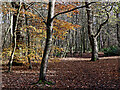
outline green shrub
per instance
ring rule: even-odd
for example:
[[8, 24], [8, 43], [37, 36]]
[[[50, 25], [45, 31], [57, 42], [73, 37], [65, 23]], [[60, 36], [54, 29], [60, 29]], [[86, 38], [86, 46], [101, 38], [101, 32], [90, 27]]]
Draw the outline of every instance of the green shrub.
[[110, 46], [112, 47], [104, 48], [101, 50], [103, 51], [105, 56], [120, 56], [120, 48], [119, 48], [115, 46]]

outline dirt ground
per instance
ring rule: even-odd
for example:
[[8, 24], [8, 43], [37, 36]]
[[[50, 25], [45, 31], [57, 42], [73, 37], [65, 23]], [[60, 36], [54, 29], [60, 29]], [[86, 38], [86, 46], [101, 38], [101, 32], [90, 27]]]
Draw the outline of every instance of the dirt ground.
[[118, 67], [120, 63], [120, 57], [117, 56], [113, 57], [101, 57], [100, 60], [93, 62], [91, 62], [89, 57], [87, 58], [81, 57], [83, 58], [74, 58], [76, 57], [70, 58], [71, 57], [63, 59], [59, 62], [49, 63], [48, 66], [47, 76], [47, 80], [52, 81], [56, 84], [54, 85], [49, 85], [43, 86], [39, 85], [33, 86], [29, 84], [34, 83], [38, 81], [39, 74], [40, 64], [37, 64], [33, 63], [33, 70], [28, 70], [28, 67], [26, 66], [13, 66], [13, 72], [11, 73], [6, 73], [5, 71], [7, 70], [7, 66], [3, 66], [2, 69], [2, 86], [3, 90], [6, 89], [8, 90], [8, 88], [15, 89], [20, 89], [20, 90], [24, 88], [33, 90], [33, 88], [40, 89], [44, 88], [45, 89], [58, 89], [56, 88], [63, 89], [67, 88], [70, 89], [78, 89], [82, 88], [87, 89], [85, 88], [94, 89], [94, 88], [101, 89], [107, 88], [112, 89], [119, 89], [120, 87], [120, 72], [118, 71]]

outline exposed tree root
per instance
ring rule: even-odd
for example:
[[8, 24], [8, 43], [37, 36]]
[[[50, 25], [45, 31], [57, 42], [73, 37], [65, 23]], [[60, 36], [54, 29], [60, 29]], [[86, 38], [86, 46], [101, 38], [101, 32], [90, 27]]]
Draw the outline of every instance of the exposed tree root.
[[56, 84], [50, 81], [44, 80], [40, 80], [36, 83], [32, 83], [31, 86], [32, 84], [34, 88], [36, 86], [39, 85], [43, 86], [48, 85], [54, 85]]
[[99, 58], [95, 59], [97, 58], [89, 60], [91, 61], [95, 61], [99, 60]]

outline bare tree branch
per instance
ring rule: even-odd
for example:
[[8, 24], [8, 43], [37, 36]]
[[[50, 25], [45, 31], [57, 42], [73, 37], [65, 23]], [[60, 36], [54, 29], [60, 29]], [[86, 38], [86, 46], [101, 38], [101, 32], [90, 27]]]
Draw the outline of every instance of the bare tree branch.
[[108, 11], [105, 7], [105, 11], [110, 12], [112, 10], [113, 6], [112, 4], [109, 10]]
[[72, 9], [67, 11], [61, 12], [53, 16], [55, 17], [51, 18], [51, 21], [59, 15], [67, 13], [75, 10], [81, 8], [83, 8], [93, 3], [94, 3], [96, 2], [92, 2], [90, 3], [89, 3], [86, 5], [78, 7], [76, 7]]
[[30, 5], [25, 9], [27, 10], [33, 5], [36, 3], [30, 3]]
[[[89, 3], [86, 5], [74, 8], [70, 10], [59, 13], [55, 15], [51, 18], [50, 22], [59, 15], [67, 13], [73, 11], [77, 9], [86, 7], [86, 6], [91, 4], [96, 2], [92, 2], [90, 3]], [[44, 18], [41, 14], [39, 11], [38, 13], [38, 10], [34, 7], [29, 5], [29, 4], [25, 4], [27, 5], [37, 12], [39, 16], [43, 19], [43, 21], [46, 25], [47, 27], [47, 24]]]
[[100, 26], [97, 32], [94, 37], [97, 37], [98, 36], [100, 32], [102, 27], [108, 22], [109, 18], [109, 14], [107, 13], [106, 12], [107, 18], [101, 25], [100, 23]]
[[25, 4], [27, 5], [31, 8], [38, 13], [39, 17], [41, 17], [42, 18], [44, 23], [45, 23], [46, 26], [47, 24], [45, 18], [44, 18], [42, 14], [41, 16], [41, 13], [34, 7], [26, 3]]

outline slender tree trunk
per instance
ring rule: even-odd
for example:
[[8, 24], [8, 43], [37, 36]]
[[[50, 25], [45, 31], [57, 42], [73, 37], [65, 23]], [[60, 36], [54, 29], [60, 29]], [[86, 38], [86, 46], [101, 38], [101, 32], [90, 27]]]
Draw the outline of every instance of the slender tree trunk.
[[[108, 34], [107, 38], [108, 42], [107, 40], [107, 47], [111, 46], [110, 45], [110, 39]], [[107, 33], [110, 34], [109, 27], [108, 23], [107, 26]]]
[[100, 49], [103, 48], [103, 43], [102, 32], [100, 35]]
[[52, 0], [50, 0], [49, 5], [48, 17], [47, 22], [47, 34], [46, 43], [43, 56], [40, 69], [40, 73], [39, 80], [45, 81], [46, 80], [46, 76], [48, 61], [48, 57], [50, 52], [52, 40], [52, 34], [53, 30], [52, 32], [53, 28], [53, 21], [51, 21], [52, 16], [53, 18], [54, 12], [55, 0], [50, 1]]
[[81, 31], [80, 32], [81, 41], [80, 39], [81, 42], [80, 47], [80, 53], [81, 51], [80, 56], [82, 56], [83, 52], [83, 42], [82, 44], [83, 40], [83, 33], [82, 35], [84, 27], [83, 26]]
[[[32, 69], [32, 64], [29, 56], [30, 52], [30, 34], [28, 28], [27, 31], [27, 42], [28, 46], [27, 44], [28, 48], [28, 52], [27, 53], [29, 65], [29, 69]], [[27, 16], [25, 13], [25, 24], [28, 25], [28, 23], [27, 20], [28, 22]], [[24, 4], [24, 8], [26, 12], [26, 8]]]
[[[5, 45], [7, 38], [9, 31], [10, 33], [11, 26], [10, 24], [10, 26], [6, 32], [5, 35], [2, 46], [3, 49], [5, 46]], [[13, 20], [12, 17], [11, 19]]]
[[[16, 15], [13, 15], [13, 23], [12, 27], [13, 31], [13, 39], [12, 43], [13, 41], [12, 50], [13, 48], [10, 58], [8, 65], [9, 65], [8, 72], [12, 71], [11, 70], [11, 68], [13, 60], [16, 47], [16, 32], [18, 20], [19, 14], [19, 12], [21, 8], [21, 4], [20, 3], [20, 7], [16, 8], [18, 9], [17, 13], [17, 17]], [[14, 2], [12, 4], [14, 7]]]
[[[78, 51], [78, 30], [76, 28], [75, 34], [76, 38], [75, 36], [75, 53], [79, 52]], [[78, 24], [78, 20], [77, 19], [78, 19], [78, 15], [76, 14], [76, 24]]]
[[[28, 40], [27, 38], [28, 46], [28, 53], [27, 53], [29, 65], [29, 69], [32, 69], [32, 64], [29, 56], [30, 52], [30, 34], [28, 28], [27, 30], [27, 34]], [[26, 19], [26, 26], [27, 24], [27, 17]]]
[[9, 63], [9, 67], [8, 71], [11, 71], [11, 68], [13, 60], [14, 54], [16, 47], [16, 33], [15, 29], [17, 17], [14, 15], [13, 16], [13, 36], [12, 45], [13, 43], [12, 48], [13, 48], [10, 58], [8, 65]]
[[83, 41], [82, 39], [83, 43], [83, 52], [84, 54], [86, 49], [85, 44], [85, 29], [84, 27], [83, 34]]
[[[119, 26], [120, 22], [120, 21], [118, 21], [117, 22], [116, 26], [117, 28], [117, 35], [118, 45], [120, 48], [120, 24]], [[119, 13], [117, 12], [116, 14], [117, 20], [119, 20]]]
[[11, 23], [10, 36], [10, 44], [12, 44], [13, 36], [13, 14], [11, 17]]

